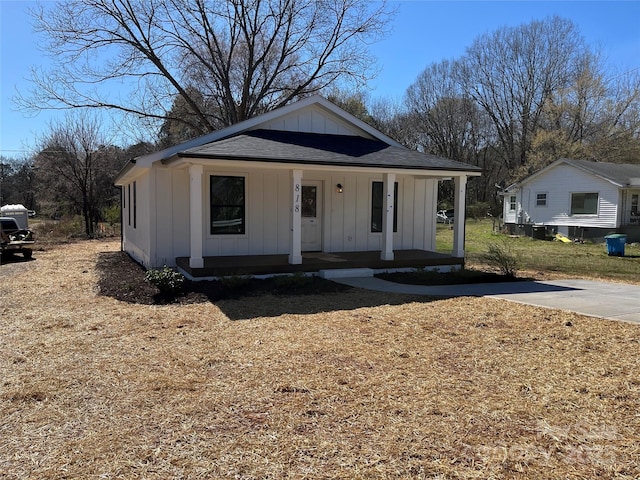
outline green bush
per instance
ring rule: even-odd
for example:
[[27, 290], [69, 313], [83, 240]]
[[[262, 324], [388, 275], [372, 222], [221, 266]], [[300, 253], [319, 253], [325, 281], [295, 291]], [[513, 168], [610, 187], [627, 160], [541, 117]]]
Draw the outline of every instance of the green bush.
[[170, 268], [165, 265], [161, 268], [148, 270], [145, 274], [145, 281], [157, 287], [162, 295], [174, 295], [180, 292], [182, 289], [184, 281], [184, 276], [180, 273]]
[[480, 202], [467, 206], [466, 210], [466, 214], [467, 218], [471, 218], [477, 220], [482, 219], [487, 217], [490, 212], [490, 205], [485, 202]]
[[102, 214], [105, 221], [111, 226], [120, 223], [121, 211], [119, 204], [115, 204], [111, 206], [104, 208]]

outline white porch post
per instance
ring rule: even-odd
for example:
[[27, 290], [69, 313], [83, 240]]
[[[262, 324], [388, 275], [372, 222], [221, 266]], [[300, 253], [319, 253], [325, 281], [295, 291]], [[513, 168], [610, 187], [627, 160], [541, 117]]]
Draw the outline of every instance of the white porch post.
[[391, 173], [385, 173], [383, 177], [383, 232], [381, 250], [381, 260], [394, 260], [393, 243], [393, 226], [394, 212], [396, 207], [394, 203], [394, 188], [396, 175]]
[[292, 188], [291, 227], [289, 264], [302, 264], [301, 243], [301, 234], [302, 186], [302, 170], [291, 170]]
[[455, 188], [454, 211], [455, 209], [454, 224], [453, 247], [452, 256], [459, 258], [464, 258], [465, 221], [466, 197], [466, 185], [467, 177], [464, 175], [454, 177]]
[[202, 187], [203, 165], [190, 165], [189, 169], [190, 185], [190, 251], [189, 266], [192, 268], [201, 268], [204, 266], [203, 253], [203, 196]]

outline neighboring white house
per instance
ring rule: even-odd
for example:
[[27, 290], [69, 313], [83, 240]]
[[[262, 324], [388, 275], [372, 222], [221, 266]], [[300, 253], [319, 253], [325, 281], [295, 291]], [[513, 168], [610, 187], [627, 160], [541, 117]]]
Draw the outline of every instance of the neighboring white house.
[[640, 235], [638, 206], [640, 191], [640, 165], [607, 163], [566, 159], [562, 158], [556, 161], [525, 179], [510, 186], [504, 190], [503, 216], [505, 225], [510, 228], [543, 226], [573, 238], [600, 238], [611, 232], [627, 233], [630, 241], [636, 241]]
[[[192, 273], [227, 257], [286, 255], [285, 262], [291, 265], [302, 265], [304, 252], [378, 252], [378, 260], [393, 261], [395, 250], [435, 251], [436, 216], [438, 181], [452, 178], [456, 184], [455, 211], [464, 212], [467, 177], [480, 175], [480, 168], [410, 150], [319, 96], [313, 96], [279, 109], [173, 147], [134, 159], [119, 173], [115, 184], [122, 187], [123, 249], [146, 267], [175, 266], [181, 257], [187, 257], [186, 268]], [[464, 258], [464, 215], [456, 215], [452, 257]]]

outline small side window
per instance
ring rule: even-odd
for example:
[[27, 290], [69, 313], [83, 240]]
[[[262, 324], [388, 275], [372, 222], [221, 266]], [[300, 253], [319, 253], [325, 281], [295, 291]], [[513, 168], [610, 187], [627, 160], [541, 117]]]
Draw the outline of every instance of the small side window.
[[511, 195], [509, 198], [509, 211], [515, 211], [516, 209], [516, 197], [515, 195]]
[[[374, 181], [372, 184], [371, 227], [371, 232], [375, 233], [378, 232], [382, 232], [383, 209], [384, 199], [384, 182]], [[398, 192], [398, 182], [394, 182], [394, 197], [393, 226], [393, 232], [397, 233], [397, 224], [398, 220], [397, 216]]]
[[547, 194], [545, 193], [537, 193], [536, 196], [536, 206], [541, 207], [546, 207], [547, 205]]

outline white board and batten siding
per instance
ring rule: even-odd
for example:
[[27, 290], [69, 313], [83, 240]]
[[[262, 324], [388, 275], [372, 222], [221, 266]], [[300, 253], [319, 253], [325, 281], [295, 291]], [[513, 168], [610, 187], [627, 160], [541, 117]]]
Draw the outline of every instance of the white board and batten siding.
[[[558, 226], [572, 226], [602, 228], [615, 228], [619, 214], [618, 210], [619, 200], [619, 190], [614, 184], [566, 164], [559, 165], [521, 184], [520, 188], [516, 193], [516, 211], [509, 210], [510, 193], [504, 196], [504, 223], [528, 223]], [[571, 198], [573, 193], [598, 193], [598, 207], [597, 214], [571, 215]], [[537, 205], [537, 194], [546, 194], [546, 206]]]
[[297, 111], [269, 122], [262, 124], [257, 127], [262, 129], [321, 134], [342, 135], [363, 135], [363, 132], [356, 128], [339, 117], [317, 106], [314, 106], [301, 111]]
[[150, 231], [151, 220], [150, 215], [150, 200], [152, 195], [155, 195], [155, 190], [151, 180], [151, 175], [148, 171], [129, 183], [123, 186], [123, 203], [124, 207], [123, 216], [123, 247], [134, 259], [145, 266], [149, 266], [153, 260], [150, 251], [151, 236]]
[[[244, 175], [246, 179], [246, 231], [244, 235], [212, 235], [205, 231], [204, 256], [264, 255], [269, 254], [288, 254], [290, 246], [291, 214], [291, 180], [289, 171], [277, 171], [264, 169], [245, 172], [217, 170], [205, 171], [205, 225], [209, 224], [209, 195], [208, 188], [209, 176], [215, 174]], [[303, 174], [303, 184], [307, 181], [321, 182], [322, 216], [320, 220], [322, 232], [322, 252], [340, 252], [380, 250], [382, 233], [371, 233], [371, 197], [372, 181], [382, 181], [382, 176], [369, 175], [341, 174], [308, 171]], [[398, 177], [399, 190], [398, 211], [398, 232], [394, 234], [394, 248], [401, 249], [412, 248], [433, 249], [435, 234], [432, 214], [434, 180], [416, 180], [410, 176]], [[335, 186], [339, 183], [343, 185], [343, 193], [338, 193]], [[414, 210], [416, 211], [418, 220], [414, 221]]]
[[[290, 248], [291, 213], [291, 179], [289, 170], [253, 169], [249, 171], [205, 167], [203, 178], [203, 256], [225, 256], [287, 254]], [[127, 227], [127, 250], [136, 253], [135, 258], [147, 266], [175, 265], [175, 257], [189, 256], [190, 241], [189, 208], [189, 174], [187, 168], [175, 169], [161, 167], [154, 169], [145, 180], [138, 182], [138, 196], [149, 184], [151, 178], [155, 186], [149, 204], [154, 206], [155, 216], [150, 220], [147, 207], [144, 213], [138, 210], [137, 229]], [[304, 171], [303, 181], [320, 181], [322, 186], [322, 252], [380, 251], [382, 233], [371, 232], [371, 198], [372, 182], [383, 180], [382, 175]], [[398, 232], [394, 234], [394, 249], [414, 249], [435, 250], [435, 221], [433, 213], [437, 199], [437, 180], [404, 175], [398, 177]], [[211, 235], [208, 226], [210, 222], [210, 201], [209, 184], [211, 175], [241, 175], [246, 177], [246, 226], [244, 235]], [[150, 255], [141, 254], [146, 241]], [[343, 193], [338, 193], [335, 186], [339, 183], [343, 185]], [[150, 229], [154, 234], [144, 235]]]

